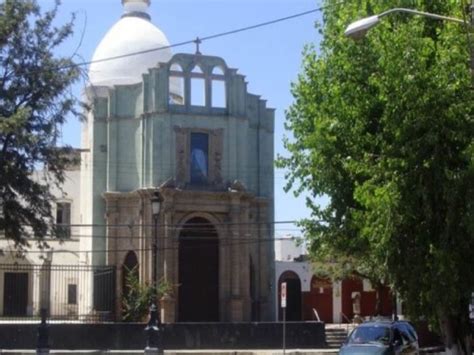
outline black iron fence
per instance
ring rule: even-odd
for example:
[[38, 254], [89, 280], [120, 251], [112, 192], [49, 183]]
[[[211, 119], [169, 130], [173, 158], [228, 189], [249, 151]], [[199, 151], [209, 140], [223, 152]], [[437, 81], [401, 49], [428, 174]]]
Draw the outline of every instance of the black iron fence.
[[0, 264], [0, 320], [22, 320], [39, 319], [41, 308], [46, 309], [50, 320], [65, 320], [83, 322], [115, 321], [116, 286], [116, 270], [114, 266], [53, 265], [46, 262], [42, 265], [16, 264]]

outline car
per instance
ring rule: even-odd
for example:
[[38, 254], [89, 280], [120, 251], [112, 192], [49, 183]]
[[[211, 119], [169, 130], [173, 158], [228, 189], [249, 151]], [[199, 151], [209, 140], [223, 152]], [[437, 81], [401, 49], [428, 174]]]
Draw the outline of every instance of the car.
[[406, 321], [370, 321], [359, 325], [353, 330], [342, 345], [339, 352], [340, 355], [367, 355], [371, 354], [390, 355], [406, 354], [415, 355], [419, 354], [418, 336], [412, 325]]

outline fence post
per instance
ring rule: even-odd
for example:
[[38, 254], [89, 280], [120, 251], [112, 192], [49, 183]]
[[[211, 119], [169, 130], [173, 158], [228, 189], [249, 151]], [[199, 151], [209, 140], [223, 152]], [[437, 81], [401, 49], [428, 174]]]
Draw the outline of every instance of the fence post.
[[159, 324], [158, 313], [156, 305], [152, 304], [150, 308], [150, 315], [148, 323], [145, 329], [146, 335], [146, 346], [144, 354], [149, 355], [163, 355], [163, 350], [161, 346], [160, 347], [161, 339]]
[[46, 324], [47, 311], [45, 308], [41, 308], [40, 312], [41, 318], [41, 322], [38, 328], [38, 332], [37, 345], [36, 354], [39, 355], [45, 355], [49, 354], [49, 331], [47, 323]]

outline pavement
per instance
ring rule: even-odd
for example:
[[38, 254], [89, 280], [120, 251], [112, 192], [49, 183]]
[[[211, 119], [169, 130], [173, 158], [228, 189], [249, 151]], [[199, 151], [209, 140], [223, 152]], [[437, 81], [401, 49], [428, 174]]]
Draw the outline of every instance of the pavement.
[[[164, 351], [164, 355], [191, 355], [200, 354], [223, 355], [279, 355], [283, 354], [283, 350], [183, 350], [181, 351], [171, 350], [169, 351]], [[79, 351], [57, 350], [51, 350], [48, 354], [63, 355], [68, 355], [72, 354], [81, 355], [121, 355], [144, 354], [144, 350], [112, 351], [83, 350]], [[339, 350], [335, 349], [289, 349], [285, 351], [285, 355], [320, 355], [337, 354]], [[27, 355], [36, 354], [36, 350], [0, 350], [0, 354], [4, 354]]]

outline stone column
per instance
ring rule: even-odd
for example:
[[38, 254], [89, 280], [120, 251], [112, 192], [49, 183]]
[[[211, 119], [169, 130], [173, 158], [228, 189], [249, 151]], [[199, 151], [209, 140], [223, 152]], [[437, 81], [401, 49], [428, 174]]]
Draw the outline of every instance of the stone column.
[[120, 266], [120, 260], [118, 260], [118, 252], [119, 246], [117, 242], [118, 206], [117, 208], [118, 201], [114, 199], [105, 197], [106, 209], [105, 215], [106, 225], [106, 265], [112, 266], [116, 266], [115, 295], [115, 315], [117, 320], [121, 320], [122, 307], [121, 303], [122, 293], [121, 285], [122, 273], [121, 275], [122, 270]]
[[241, 290], [243, 305], [243, 321], [251, 321], [251, 307], [250, 284], [250, 272], [249, 268], [250, 256], [250, 243], [254, 242], [250, 233], [249, 214], [249, 203], [247, 201], [241, 204], [240, 213], [240, 233], [239, 238], [240, 260]]
[[[178, 282], [174, 278], [174, 271], [175, 263], [173, 259], [173, 252], [172, 248], [174, 247], [173, 238], [175, 237], [174, 218], [174, 193], [165, 194], [165, 200], [163, 206], [162, 228], [160, 228], [163, 241], [163, 248], [159, 254], [162, 260], [161, 262], [163, 269], [163, 275], [159, 282], [163, 282], [168, 286], [174, 287]], [[173, 290], [171, 292], [164, 295], [161, 299], [161, 321], [165, 323], [172, 323], [176, 321], [176, 302]]]
[[231, 250], [231, 297], [230, 306], [231, 318], [230, 320], [234, 322], [243, 321], [243, 304], [241, 294], [241, 254], [239, 237], [240, 239], [240, 194], [236, 193], [232, 193], [231, 200], [229, 233], [232, 245]]
[[261, 200], [257, 201], [260, 206], [258, 210], [258, 227], [260, 231], [259, 236], [259, 262], [258, 266], [260, 278], [258, 286], [259, 290], [259, 313], [260, 311], [259, 319], [262, 321], [266, 321], [271, 320], [271, 315], [273, 311], [272, 307], [272, 303], [270, 290], [270, 286], [273, 281], [270, 277], [270, 272], [273, 268], [269, 267], [270, 263], [274, 263], [274, 259], [270, 257], [271, 253], [270, 248], [273, 248], [273, 243], [270, 242], [271, 234], [268, 227], [267, 212], [267, 207], [265, 202]]

